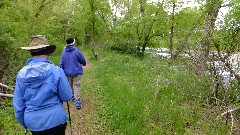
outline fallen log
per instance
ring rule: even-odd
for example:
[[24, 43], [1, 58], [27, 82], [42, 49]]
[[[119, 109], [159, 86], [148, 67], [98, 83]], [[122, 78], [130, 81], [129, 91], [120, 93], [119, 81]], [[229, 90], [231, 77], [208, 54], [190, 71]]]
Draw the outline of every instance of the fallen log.
[[14, 96], [12, 94], [8, 94], [0, 93], [0, 97], [8, 97], [12, 98]]
[[[12, 98], [13, 96], [13, 94], [0, 93], [0, 97], [8, 97]], [[0, 83], [0, 87], [1, 86], [10, 90], [15, 90], [13, 88], [2, 83]]]

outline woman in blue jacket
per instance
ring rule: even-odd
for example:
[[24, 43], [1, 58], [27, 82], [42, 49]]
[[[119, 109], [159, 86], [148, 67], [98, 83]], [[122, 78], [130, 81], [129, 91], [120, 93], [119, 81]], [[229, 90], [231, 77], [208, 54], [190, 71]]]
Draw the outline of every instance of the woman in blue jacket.
[[48, 45], [47, 40], [44, 36], [38, 35], [32, 37], [30, 41], [29, 47], [22, 47], [22, 49], [26, 50], [31, 52], [32, 58], [28, 59], [27, 64], [19, 72], [16, 79], [16, 84], [14, 92], [13, 103], [16, 118], [22, 126], [26, 127], [31, 131], [33, 135], [65, 135], [67, 116], [67, 114], [62, 103], [71, 100], [73, 96], [71, 88], [65, 75], [63, 70], [55, 65], [50, 61], [48, 60], [48, 56], [55, 51], [56, 45]]
[[75, 39], [73, 38], [68, 38], [66, 39], [67, 45], [63, 51], [62, 54], [60, 61], [60, 66], [64, 71], [64, 72], [68, 78], [68, 79], [73, 91], [74, 97], [76, 99], [75, 104], [76, 104], [76, 108], [79, 109], [82, 107], [82, 103], [80, 99], [81, 83], [81, 77], [83, 74], [83, 70], [82, 66], [84, 66], [86, 65], [86, 61], [84, 56], [82, 52], [76, 47], [74, 46], [75, 42]]

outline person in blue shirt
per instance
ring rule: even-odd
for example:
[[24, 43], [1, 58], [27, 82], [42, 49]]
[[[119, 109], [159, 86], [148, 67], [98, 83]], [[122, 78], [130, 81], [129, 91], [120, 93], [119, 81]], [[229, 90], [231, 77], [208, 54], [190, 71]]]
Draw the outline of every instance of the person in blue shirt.
[[13, 105], [16, 118], [20, 124], [31, 131], [33, 135], [65, 135], [65, 133], [67, 122], [67, 114], [64, 108], [63, 102], [66, 102], [72, 99], [73, 97], [72, 91], [66, 76], [61, 68], [56, 66], [50, 61], [48, 60], [48, 56], [55, 51], [56, 45], [48, 45], [47, 40], [44, 36], [38, 35], [36, 36], [32, 36], [30, 40], [29, 47], [21, 47], [21, 48], [30, 52], [32, 57], [27, 60], [27, 64], [19, 71], [17, 76], [13, 99]]
[[75, 42], [75, 39], [70, 37], [66, 39], [67, 45], [63, 51], [61, 57], [60, 62], [60, 66], [64, 71], [64, 72], [68, 78], [70, 85], [72, 88], [74, 97], [76, 101], [75, 102], [76, 108], [79, 109], [82, 107], [82, 103], [80, 99], [81, 83], [81, 77], [83, 74], [83, 70], [82, 66], [86, 66], [86, 60], [83, 54], [78, 48], [74, 46]]

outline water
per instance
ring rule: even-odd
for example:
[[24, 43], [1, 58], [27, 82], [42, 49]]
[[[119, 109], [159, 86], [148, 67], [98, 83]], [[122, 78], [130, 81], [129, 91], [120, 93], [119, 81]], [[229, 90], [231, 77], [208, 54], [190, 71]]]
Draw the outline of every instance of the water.
[[[234, 81], [235, 79], [235, 78], [233, 74], [228, 70], [227, 70], [222, 61], [214, 61], [207, 63], [210, 64], [215, 67], [216, 70], [218, 75], [221, 77], [222, 77], [224, 85], [229, 85], [233, 79]], [[158, 58], [171, 58], [171, 56], [168, 48], [146, 48], [146, 53], [150, 54], [151, 57]], [[239, 64], [240, 58], [240, 53], [235, 53], [229, 57], [228, 62], [230, 66], [231, 70], [238, 74], [240, 73], [240, 62]], [[179, 54], [179, 56], [186, 57], [191, 57], [187, 54]]]

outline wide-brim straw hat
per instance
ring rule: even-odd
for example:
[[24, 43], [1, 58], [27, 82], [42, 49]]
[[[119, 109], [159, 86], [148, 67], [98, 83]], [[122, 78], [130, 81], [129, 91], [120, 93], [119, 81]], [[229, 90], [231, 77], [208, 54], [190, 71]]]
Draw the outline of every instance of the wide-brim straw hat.
[[54, 52], [56, 48], [56, 46], [54, 45], [50, 45], [45, 37], [41, 35], [35, 35], [37, 36], [32, 36], [30, 40], [29, 46], [27, 47], [21, 47], [21, 49], [29, 51], [34, 52], [44, 49], [48, 49], [50, 54]]

